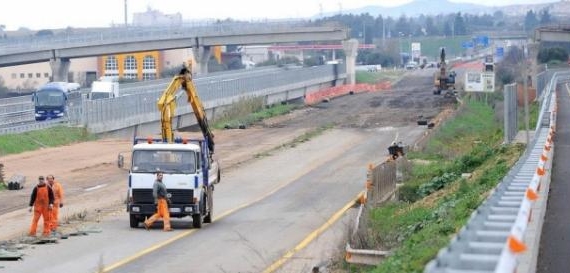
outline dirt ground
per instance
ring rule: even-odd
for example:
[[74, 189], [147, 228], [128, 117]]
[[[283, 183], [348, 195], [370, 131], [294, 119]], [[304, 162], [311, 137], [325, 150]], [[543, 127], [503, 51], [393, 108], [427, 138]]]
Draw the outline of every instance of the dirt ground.
[[[408, 71], [403, 79], [393, 85], [392, 90], [349, 95], [333, 99], [329, 102], [303, 108], [283, 116], [266, 120], [247, 129], [241, 129], [215, 131], [216, 155], [223, 170], [237, 167], [242, 163], [249, 160], [255, 160], [257, 156], [291, 142], [297, 137], [315, 128], [332, 125], [341, 127], [362, 128], [399, 127], [416, 123], [419, 115], [431, 120], [445, 108], [456, 102], [433, 94], [431, 89], [433, 70]], [[6, 177], [16, 174], [25, 175], [27, 179], [25, 189], [18, 191], [0, 191], [0, 212], [5, 220], [0, 225], [0, 240], [11, 239], [26, 232], [32, 215], [26, 211], [32, 187], [36, 183], [38, 175], [52, 174], [63, 184], [66, 194], [64, 202], [63, 218], [86, 212], [124, 209], [122, 203], [126, 194], [127, 171], [120, 169], [115, 165], [118, 153], [128, 153], [131, 146], [130, 139], [104, 139], [96, 141], [74, 144], [62, 147], [46, 149], [1, 157], [0, 162], [4, 164]], [[225, 176], [222, 170], [222, 184]], [[181, 133], [185, 135], [196, 133]]]

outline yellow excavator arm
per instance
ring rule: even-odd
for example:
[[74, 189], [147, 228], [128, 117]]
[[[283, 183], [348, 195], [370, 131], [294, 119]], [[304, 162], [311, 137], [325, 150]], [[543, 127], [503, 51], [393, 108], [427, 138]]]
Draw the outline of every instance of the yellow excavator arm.
[[174, 135], [172, 127], [172, 120], [175, 115], [176, 106], [176, 101], [180, 94], [179, 90], [182, 88], [187, 94], [189, 104], [191, 105], [199, 126], [206, 141], [211, 155], [214, 151], [214, 136], [209, 127], [205, 111], [201, 102], [197, 94], [197, 91], [192, 79], [191, 68], [183, 67], [177, 76], [175, 76], [159, 99], [157, 105], [161, 115], [162, 139], [171, 144], [174, 140]]

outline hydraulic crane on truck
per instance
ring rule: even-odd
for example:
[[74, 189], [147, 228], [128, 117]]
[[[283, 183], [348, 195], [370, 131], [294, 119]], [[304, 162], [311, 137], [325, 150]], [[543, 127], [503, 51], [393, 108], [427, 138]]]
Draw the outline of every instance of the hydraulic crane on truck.
[[[192, 224], [194, 228], [201, 228], [203, 223], [210, 223], [213, 219], [213, 197], [214, 185], [220, 182], [220, 170], [218, 162], [213, 158], [214, 148], [214, 136], [209, 127], [205, 111], [199, 98], [194, 84], [192, 80], [191, 69], [183, 67], [178, 75], [176, 75], [158, 100], [157, 107], [161, 114], [161, 139], [145, 138], [135, 138], [132, 154], [131, 167], [129, 173], [127, 207], [130, 217], [130, 225], [133, 229], [156, 211], [153, 194], [153, 184], [155, 180], [155, 174], [158, 170], [163, 173], [163, 181], [168, 191], [170, 216], [180, 218], [188, 216], [192, 216]], [[175, 115], [177, 100], [182, 93], [180, 89], [184, 90], [188, 97], [188, 101], [192, 108], [203, 135], [203, 139], [187, 139], [175, 138], [172, 126], [172, 120]], [[123, 165], [123, 158], [119, 156], [119, 167]]]
[[181, 86], [186, 93], [188, 98], [188, 102], [191, 106], [196, 117], [197, 122], [202, 132], [204, 139], [207, 141], [210, 154], [211, 156], [214, 152], [214, 136], [210, 129], [205, 111], [201, 102], [197, 94], [197, 91], [192, 79], [191, 68], [183, 67], [177, 76], [176, 75], [163, 93], [159, 99], [157, 104], [160, 112], [161, 112], [161, 120], [162, 136], [163, 140], [169, 143], [172, 143], [174, 139], [174, 134], [172, 128], [172, 120], [177, 106], [176, 99], [180, 96], [178, 91]]

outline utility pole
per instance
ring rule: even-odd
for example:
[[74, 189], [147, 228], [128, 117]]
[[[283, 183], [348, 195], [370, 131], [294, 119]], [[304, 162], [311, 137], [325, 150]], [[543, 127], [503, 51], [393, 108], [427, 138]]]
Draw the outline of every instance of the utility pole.
[[124, 23], [126, 28], [128, 25], [127, 6], [128, 6], [127, 4], [127, 0], [124, 0]]

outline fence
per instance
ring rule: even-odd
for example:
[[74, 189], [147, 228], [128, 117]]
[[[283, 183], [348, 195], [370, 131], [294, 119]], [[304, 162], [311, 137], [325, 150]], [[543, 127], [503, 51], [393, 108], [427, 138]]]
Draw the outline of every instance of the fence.
[[[274, 71], [267, 74], [259, 74], [244, 78], [229, 79], [215, 82], [201, 81], [196, 83], [198, 94], [206, 108], [215, 104], [225, 105], [233, 103], [238, 99], [248, 96], [266, 96], [272, 94], [333, 81], [342, 77], [344, 73], [343, 66], [326, 65], [316, 67]], [[114, 121], [120, 121], [122, 128], [138, 124], [159, 120], [159, 114], [156, 107], [156, 102], [168, 84], [164, 82], [154, 86], [155, 89], [116, 98], [96, 100], [82, 100], [81, 109], [70, 110], [70, 121], [74, 124], [84, 125], [92, 132], [96, 133], [104, 131], [111, 126], [119, 126]], [[191, 107], [186, 103], [187, 95], [183, 92], [177, 99], [178, 106], [176, 115], [192, 113]], [[300, 96], [305, 95], [301, 92]]]
[[406, 175], [411, 169], [411, 165], [409, 161], [402, 156], [396, 160], [388, 160], [376, 166], [370, 165], [367, 173], [366, 190], [361, 202], [355, 224], [346, 247], [346, 261], [350, 263], [370, 264], [371, 265], [377, 264], [385, 257], [389, 255], [389, 251], [379, 250], [374, 250], [379, 246], [375, 239], [375, 235], [370, 233], [368, 220], [371, 209], [379, 206], [393, 198], [396, 194], [398, 182], [404, 180]]

